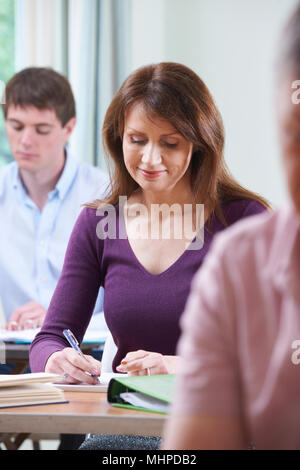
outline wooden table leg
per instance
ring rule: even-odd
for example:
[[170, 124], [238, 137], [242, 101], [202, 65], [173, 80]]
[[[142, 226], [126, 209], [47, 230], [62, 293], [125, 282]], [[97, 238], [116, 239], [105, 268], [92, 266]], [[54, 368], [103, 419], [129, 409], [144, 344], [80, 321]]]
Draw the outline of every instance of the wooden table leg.
[[21, 433], [19, 434], [4, 434], [0, 435], [0, 442], [3, 442], [8, 450], [18, 450], [19, 448], [22, 444], [30, 435], [30, 433]]

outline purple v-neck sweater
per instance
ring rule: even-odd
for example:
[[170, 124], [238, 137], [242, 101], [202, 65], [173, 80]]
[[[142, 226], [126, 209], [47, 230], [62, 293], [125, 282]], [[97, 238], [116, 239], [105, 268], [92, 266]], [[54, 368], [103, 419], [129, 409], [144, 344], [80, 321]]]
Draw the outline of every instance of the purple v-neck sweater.
[[[101, 239], [97, 236], [97, 228], [102, 217], [97, 215], [95, 210], [86, 207], [81, 213], [75, 225], [69, 242], [61, 275], [53, 296], [42, 328], [32, 343], [30, 351], [30, 364], [32, 372], [43, 371], [47, 360], [52, 353], [69, 346], [64, 337], [62, 331], [67, 328], [71, 329], [80, 343], [91, 318], [100, 285], [105, 288], [104, 309], [106, 321], [118, 349], [113, 364], [113, 371], [128, 352], [142, 349], [161, 353], [165, 355], [174, 355], [180, 334], [179, 320], [183, 311], [189, 293], [191, 281], [208, 251], [214, 235], [225, 228], [217, 216], [213, 215], [210, 225], [205, 224], [203, 248], [196, 250], [187, 250], [166, 270], [159, 274], [154, 275], [148, 272], [137, 259], [127, 239], [121, 238], [117, 229], [117, 237]], [[230, 225], [247, 216], [260, 213], [266, 209], [258, 202], [247, 198], [229, 202], [223, 205], [223, 211], [226, 221]], [[117, 225], [119, 217], [117, 209]]]

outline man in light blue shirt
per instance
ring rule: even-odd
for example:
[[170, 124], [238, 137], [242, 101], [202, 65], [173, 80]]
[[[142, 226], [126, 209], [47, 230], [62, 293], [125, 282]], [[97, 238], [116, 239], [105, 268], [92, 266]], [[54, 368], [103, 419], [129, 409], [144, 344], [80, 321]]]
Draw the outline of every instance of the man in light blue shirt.
[[[74, 98], [68, 81], [62, 76], [51, 69], [43, 68], [29, 68], [18, 73], [7, 84], [3, 108], [10, 147], [15, 161], [0, 170], [0, 215], [1, 219], [0, 242], [0, 295], [8, 327], [29, 328], [40, 326], [43, 321], [62, 268], [65, 253], [70, 235], [83, 204], [102, 196], [107, 188], [108, 177], [98, 169], [87, 164], [79, 162], [66, 152], [66, 145], [76, 123]], [[94, 313], [102, 312], [103, 298], [103, 290], [100, 290]], [[105, 329], [105, 323], [102, 315], [99, 324]]]

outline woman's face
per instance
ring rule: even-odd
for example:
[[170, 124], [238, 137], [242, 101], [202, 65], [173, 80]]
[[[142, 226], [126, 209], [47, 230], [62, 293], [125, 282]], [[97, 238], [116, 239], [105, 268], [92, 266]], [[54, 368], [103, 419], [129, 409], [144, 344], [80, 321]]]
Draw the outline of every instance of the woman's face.
[[142, 104], [136, 104], [131, 107], [126, 116], [123, 137], [123, 151], [125, 166], [132, 177], [139, 185], [143, 191], [154, 191], [155, 193], [169, 191], [175, 189], [181, 191], [186, 184], [190, 189], [190, 176], [187, 170], [189, 166], [192, 154], [193, 147], [192, 143], [188, 141], [167, 121], [157, 117], [149, 118]]
[[296, 103], [300, 100], [295, 100], [295, 91], [292, 87], [292, 81], [287, 81], [283, 87], [279, 99], [279, 114], [280, 136], [280, 142], [284, 165], [286, 173], [289, 191], [295, 208], [300, 215], [300, 103]]

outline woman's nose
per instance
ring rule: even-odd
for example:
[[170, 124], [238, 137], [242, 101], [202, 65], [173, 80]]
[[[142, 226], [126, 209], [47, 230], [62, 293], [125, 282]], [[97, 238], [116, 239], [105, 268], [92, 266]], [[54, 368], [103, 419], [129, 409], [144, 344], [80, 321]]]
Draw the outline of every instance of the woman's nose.
[[155, 145], [147, 145], [144, 149], [142, 157], [142, 162], [149, 165], [154, 166], [161, 163], [162, 160], [161, 149], [159, 146]]

